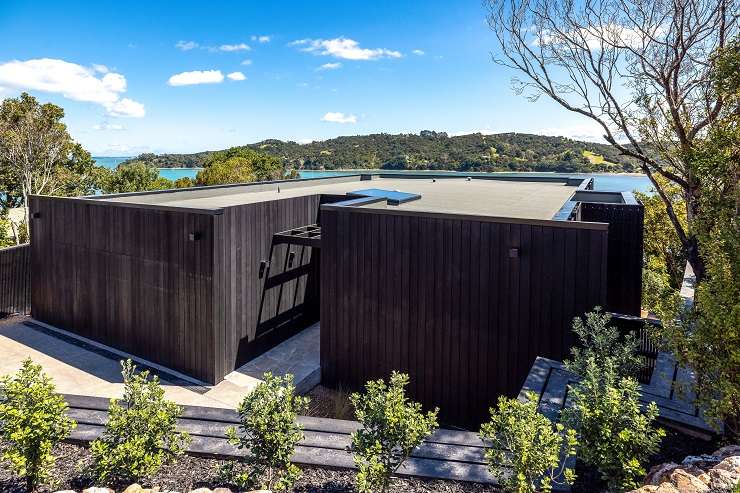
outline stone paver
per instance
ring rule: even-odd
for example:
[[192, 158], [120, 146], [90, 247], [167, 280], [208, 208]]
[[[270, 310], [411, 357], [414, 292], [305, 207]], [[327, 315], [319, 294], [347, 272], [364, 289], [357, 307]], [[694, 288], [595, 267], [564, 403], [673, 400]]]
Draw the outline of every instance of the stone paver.
[[[103, 349], [91, 348], [45, 327], [27, 325], [32, 319], [24, 316], [0, 321], [0, 376], [19, 370], [23, 360], [29, 357], [38, 364], [53, 378], [58, 391], [62, 393], [112, 398], [121, 396], [123, 388], [120, 372], [120, 356]], [[158, 373], [168, 399], [183, 405], [235, 408], [247, 393], [251, 391], [260, 381], [259, 377], [267, 370], [280, 375], [289, 370], [294, 373], [302, 391], [309, 391], [317, 382], [319, 354], [318, 324], [282, 343], [287, 347], [280, 345], [230, 374], [219, 385], [209, 386], [195, 381], [187, 382], [177, 378], [176, 372]]]

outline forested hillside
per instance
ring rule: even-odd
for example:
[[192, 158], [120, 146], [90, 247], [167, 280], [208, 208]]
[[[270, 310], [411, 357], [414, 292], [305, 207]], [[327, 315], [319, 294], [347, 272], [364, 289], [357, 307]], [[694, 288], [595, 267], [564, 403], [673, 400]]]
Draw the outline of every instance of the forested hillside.
[[[428, 169], [473, 171], [633, 172], [637, 170], [637, 163], [630, 158], [618, 154], [611, 146], [577, 141], [565, 138], [515, 133], [484, 135], [479, 133], [449, 137], [445, 132], [423, 131], [419, 134], [374, 134], [363, 136], [346, 136], [305, 144], [271, 139], [245, 146], [280, 158], [286, 167], [298, 169]], [[209, 151], [192, 154], [144, 154], [136, 158], [160, 167], [201, 167]]]

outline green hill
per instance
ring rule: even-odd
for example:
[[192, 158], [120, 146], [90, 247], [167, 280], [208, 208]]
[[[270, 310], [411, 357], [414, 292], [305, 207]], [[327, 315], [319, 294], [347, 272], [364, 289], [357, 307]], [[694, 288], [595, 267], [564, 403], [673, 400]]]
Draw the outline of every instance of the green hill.
[[[515, 133], [484, 135], [479, 133], [449, 137], [445, 132], [423, 131], [419, 134], [374, 134], [362, 136], [346, 136], [303, 144], [272, 139], [246, 145], [251, 148], [279, 157], [288, 168], [303, 169], [427, 169], [469, 171], [547, 171], [570, 172], [637, 172], [637, 163], [632, 159], [621, 155], [609, 145], [576, 141], [567, 138]], [[201, 167], [210, 151], [191, 154], [143, 154], [135, 158], [160, 167]]]

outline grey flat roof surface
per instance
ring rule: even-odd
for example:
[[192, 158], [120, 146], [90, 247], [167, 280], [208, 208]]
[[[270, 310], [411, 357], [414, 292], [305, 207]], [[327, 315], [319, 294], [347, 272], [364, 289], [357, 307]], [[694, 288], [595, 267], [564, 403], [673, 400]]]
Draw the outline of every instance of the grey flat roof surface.
[[561, 182], [525, 181], [511, 181], [488, 179], [445, 178], [434, 181], [430, 178], [375, 178], [369, 181], [360, 181], [358, 177], [348, 178], [341, 181], [331, 181], [325, 180], [275, 183], [260, 185], [187, 189], [181, 191], [102, 198], [98, 200], [139, 204], [148, 204], [199, 209], [218, 209], [231, 206], [317, 194], [343, 195], [352, 191], [370, 188], [379, 188], [421, 194], [422, 198], [396, 206], [388, 205], [384, 202], [362, 206], [374, 208], [391, 208], [407, 210], [456, 214], [541, 219], [551, 219], [575, 191], [576, 187], [567, 185]]

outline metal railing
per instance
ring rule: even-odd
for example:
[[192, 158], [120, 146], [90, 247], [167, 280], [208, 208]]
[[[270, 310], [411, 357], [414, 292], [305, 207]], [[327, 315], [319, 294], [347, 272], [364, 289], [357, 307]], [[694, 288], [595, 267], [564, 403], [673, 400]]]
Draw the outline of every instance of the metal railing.
[[31, 253], [29, 244], [0, 249], [0, 319], [15, 314], [30, 314], [31, 306], [31, 293], [30, 289], [31, 281]]

